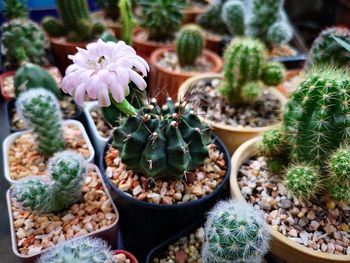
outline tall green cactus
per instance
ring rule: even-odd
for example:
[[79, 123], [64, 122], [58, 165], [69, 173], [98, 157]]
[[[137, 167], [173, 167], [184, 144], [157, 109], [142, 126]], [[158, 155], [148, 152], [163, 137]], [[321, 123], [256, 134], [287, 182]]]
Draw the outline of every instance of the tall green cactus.
[[232, 1], [227, 1], [223, 6], [221, 16], [228, 29], [232, 35], [243, 36], [244, 36], [245, 32], [245, 10], [244, 1], [242, 0], [230, 0]]
[[201, 28], [195, 25], [185, 25], [179, 33], [176, 39], [176, 51], [179, 62], [181, 66], [193, 65], [197, 59], [201, 54], [204, 47], [204, 40]]
[[136, 172], [144, 174], [152, 178], [156, 179], [164, 177], [182, 178], [186, 172], [191, 170], [202, 164], [208, 155], [208, 145], [211, 141], [210, 136], [210, 129], [206, 124], [202, 124], [199, 118], [192, 110], [186, 109], [181, 105], [176, 104], [169, 98], [163, 107], [159, 107], [155, 99], [152, 99], [151, 104], [144, 107], [139, 110], [137, 115], [133, 117], [124, 118], [121, 122], [120, 126], [116, 127], [113, 138], [113, 146], [120, 150], [122, 162], [129, 168]]
[[197, 18], [197, 23], [204, 29], [214, 33], [223, 34], [229, 34], [229, 32], [224, 21], [223, 20], [221, 16], [222, 9], [223, 3], [224, 5], [225, 0], [219, 0], [217, 1], [213, 1], [213, 2], [205, 13], [201, 15]]
[[120, 10], [121, 16], [122, 30], [121, 34], [122, 40], [123, 40], [127, 43], [125, 44], [131, 45], [132, 43], [132, 38], [133, 30], [136, 24], [135, 19], [132, 12], [132, 8], [130, 0], [119, 0], [119, 4], [118, 7]]
[[64, 148], [65, 143], [62, 125], [62, 118], [59, 104], [54, 94], [43, 88], [36, 88], [25, 92], [20, 95], [16, 102], [16, 109], [17, 111], [27, 123], [29, 127], [33, 128], [36, 136], [37, 150], [42, 154], [46, 156], [50, 156]]

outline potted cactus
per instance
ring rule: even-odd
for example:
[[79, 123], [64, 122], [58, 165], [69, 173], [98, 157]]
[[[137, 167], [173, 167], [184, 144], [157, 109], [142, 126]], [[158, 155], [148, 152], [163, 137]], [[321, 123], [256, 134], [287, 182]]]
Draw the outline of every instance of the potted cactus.
[[84, 165], [84, 159], [80, 154], [69, 151], [62, 151], [50, 159], [49, 174], [45, 176], [30, 176], [15, 183], [7, 193], [7, 198], [11, 229], [13, 250], [16, 256], [24, 260], [33, 262], [42, 252], [54, 246], [59, 242], [79, 236], [98, 236], [106, 238], [113, 244], [116, 240], [116, 235], [118, 215], [96, 166], [91, 164]]
[[186, 1], [185, 6], [185, 8], [183, 12], [184, 13], [183, 24], [192, 23], [196, 22], [197, 17], [205, 12], [208, 7], [210, 2], [213, 2], [210, 0], [184, 0]]
[[189, 79], [180, 87], [178, 95], [179, 99], [183, 98], [187, 92], [192, 90], [194, 94], [191, 99], [191, 103], [194, 107], [198, 107], [199, 114], [204, 117], [204, 121], [212, 126], [217, 135], [223, 140], [231, 153], [244, 141], [272, 128], [279, 121], [279, 113], [286, 100], [284, 96], [275, 89], [267, 89], [268, 87], [275, 86], [282, 82], [284, 75], [284, 66], [276, 62], [268, 62], [266, 59], [265, 48], [261, 41], [243, 38], [238, 38], [233, 40], [226, 50], [224, 57], [224, 66], [223, 75], [219, 74], [204, 74]]
[[265, 212], [266, 221], [271, 225], [272, 238], [271, 252], [288, 262], [349, 262], [349, 243], [339, 241], [349, 233], [349, 216], [348, 209], [349, 197], [348, 156], [350, 152], [347, 135], [347, 115], [350, 77], [348, 73], [343, 70], [327, 66], [309, 70], [299, 88], [291, 94], [283, 115], [282, 127], [265, 133], [262, 138], [255, 138], [242, 145], [233, 156], [232, 162], [234, 166], [231, 177], [231, 195], [253, 204]]
[[16, 110], [25, 121], [28, 127], [33, 129], [14, 133], [5, 139], [3, 145], [4, 167], [4, 174], [7, 180], [12, 183], [21, 178], [29, 176], [32, 174], [42, 175], [47, 172], [47, 159], [55, 153], [64, 149], [70, 149], [78, 152], [83, 155], [87, 163], [94, 159], [94, 150], [87, 135], [83, 126], [80, 122], [73, 120], [62, 121], [62, 114], [57, 100], [53, 93], [42, 88], [36, 88], [22, 93], [16, 102]]
[[[204, 49], [204, 40], [202, 30], [198, 26], [189, 24], [183, 27], [178, 34], [175, 41], [177, 47], [165, 47], [157, 49], [151, 54], [150, 62], [153, 68], [152, 74], [150, 75], [149, 88], [150, 95], [163, 103], [165, 102], [166, 97], [171, 96], [174, 100], [176, 99], [179, 86], [187, 79], [197, 74], [209, 72], [219, 73], [222, 68], [222, 62], [220, 57], [213, 52]], [[166, 91], [157, 90], [161, 87], [166, 84]]]

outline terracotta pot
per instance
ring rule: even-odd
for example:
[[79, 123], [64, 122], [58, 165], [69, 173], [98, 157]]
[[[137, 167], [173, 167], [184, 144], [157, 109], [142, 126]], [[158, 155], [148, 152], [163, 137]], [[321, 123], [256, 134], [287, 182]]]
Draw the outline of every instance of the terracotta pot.
[[[292, 79], [301, 73], [301, 69], [295, 69], [293, 70], [287, 70], [285, 81], [288, 81]], [[287, 97], [289, 97], [289, 96], [291, 92], [285, 87], [284, 82], [277, 86], [277, 88], [281, 93]]]
[[[261, 134], [277, 126], [278, 124], [263, 127], [251, 128], [246, 128], [234, 127], [227, 125], [217, 123], [203, 118], [203, 120], [207, 123], [213, 128], [213, 132], [221, 138], [225, 144], [231, 154], [243, 143], [248, 140]], [[222, 80], [223, 76], [220, 74], [207, 73], [209, 74], [202, 74], [189, 79], [181, 85], [178, 94], [178, 100], [184, 97], [184, 95], [191, 86], [195, 83], [202, 80], [209, 80], [214, 78]], [[274, 88], [270, 88], [269, 90], [273, 96], [277, 98], [280, 102], [282, 107], [286, 104], [287, 100], [285, 96], [278, 91], [278, 90]]]
[[[287, 263], [330, 263], [345, 262], [350, 263], [350, 256], [346, 255], [337, 255], [325, 253], [313, 250], [312, 248], [308, 248], [296, 242], [291, 240], [270, 226], [270, 231], [272, 235], [272, 238], [270, 242], [270, 252], [278, 257]], [[245, 199], [241, 193], [237, 180], [237, 175], [242, 164], [251, 157], [255, 156], [257, 153], [257, 144], [261, 139], [261, 137], [257, 137], [246, 142], [239, 147], [234, 154], [231, 160], [232, 169], [231, 172], [230, 181], [231, 197], [236, 198], [242, 201], [246, 202]]]
[[130, 260], [130, 263], [138, 263], [138, 261], [134, 255], [127, 251], [123, 250], [115, 250], [114, 253], [116, 255], [121, 254], [123, 254], [127, 257], [126, 258]]
[[[200, 72], [182, 72], [174, 71], [167, 69], [163, 67], [159, 64], [159, 60], [165, 52], [175, 52], [175, 47], [166, 48], [160, 48], [154, 51], [150, 57], [151, 71], [149, 82], [149, 92], [151, 97], [156, 97], [160, 103], [164, 103], [166, 98], [170, 96], [176, 101], [178, 90], [181, 84], [188, 79], [196, 75], [201, 74]], [[208, 50], [204, 50], [202, 54], [206, 57], [206, 59], [212, 63], [213, 65], [211, 72], [217, 73], [221, 71], [223, 64], [222, 60], [219, 56], [212, 52]], [[162, 88], [167, 88], [163, 93]]]
[[207, 7], [201, 8], [197, 7], [193, 7], [191, 8], [186, 8], [183, 13], [184, 14], [183, 21], [182, 23], [185, 24], [191, 23], [195, 23], [198, 16], [199, 16], [206, 12]]
[[106, 24], [106, 27], [114, 32], [115, 37], [118, 39], [120, 39], [121, 35], [121, 31], [122, 27], [120, 23], [121, 22], [116, 22], [109, 19], [105, 19], [105, 13], [102, 11], [92, 12], [91, 16], [94, 20], [101, 21]]
[[222, 47], [221, 43], [221, 39], [219, 37], [213, 36], [205, 36], [206, 45], [206, 49], [210, 50], [218, 54], [221, 52]]

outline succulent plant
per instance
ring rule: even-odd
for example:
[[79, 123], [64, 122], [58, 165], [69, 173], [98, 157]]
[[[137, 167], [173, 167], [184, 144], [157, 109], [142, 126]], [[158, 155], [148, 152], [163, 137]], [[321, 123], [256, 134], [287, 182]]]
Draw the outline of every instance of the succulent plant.
[[176, 41], [176, 51], [179, 62], [181, 66], [194, 65], [197, 59], [201, 54], [205, 45], [203, 35], [201, 30], [199, 26], [193, 25], [185, 25], [181, 30], [177, 36]]
[[4, 0], [3, 13], [4, 17], [8, 20], [10, 20], [18, 18], [27, 18], [29, 13], [25, 0]]
[[182, 0], [155, 0], [151, 1], [147, 0], [141, 0], [140, 5], [142, 9], [141, 26], [147, 29], [149, 33], [149, 39], [156, 41], [163, 41], [171, 39], [174, 37], [174, 33], [180, 28], [183, 17], [184, 1]]
[[150, 104], [145, 106], [137, 111], [137, 115], [133, 117], [126, 117], [121, 120], [120, 126], [115, 128], [112, 145], [120, 151], [122, 161], [127, 167], [135, 172], [140, 173], [155, 179], [166, 177], [171, 178], [182, 178], [185, 173], [203, 164], [205, 159], [208, 155], [208, 146], [211, 141], [209, 127], [201, 122], [198, 116], [191, 110], [178, 103], [174, 104], [170, 97], [168, 98], [166, 104], [161, 107], [158, 106], [156, 100], [152, 99]]
[[58, 20], [52, 17], [45, 17], [42, 22], [43, 27], [50, 35], [54, 36], [58, 36], [67, 35], [67, 39], [72, 42], [87, 41], [95, 38], [102, 34], [104, 30], [104, 25], [100, 22], [93, 22], [90, 16], [86, 0], [56, 0], [57, 5], [62, 21]]
[[293, 35], [293, 33], [290, 26], [284, 21], [278, 21], [271, 25], [267, 32], [267, 36], [266, 37], [267, 43], [278, 45], [286, 44], [288, 42], [292, 39]]
[[4, 23], [2, 27], [2, 42], [3, 46], [2, 53], [5, 58], [5, 66], [9, 68], [15, 68], [20, 66], [21, 62], [25, 60], [39, 65], [43, 65], [47, 63], [46, 54], [46, 49], [48, 46], [48, 42], [44, 32], [42, 30], [35, 22], [25, 19], [13, 19], [8, 22]]
[[37, 148], [38, 152], [46, 156], [50, 156], [64, 148], [65, 142], [63, 133], [61, 112], [59, 104], [54, 94], [47, 90], [42, 88], [37, 88], [35, 89], [31, 89], [21, 94], [16, 102], [16, 110], [27, 123], [27, 125], [33, 129], [36, 136]]
[[83, 160], [82, 156], [76, 153], [68, 151], [64, 151], [56, 154], [50, 161], [49, 170], [50, 180], [46, 180], [41, 176], [32, 176], [21, 180], [14, 184], [12, 190], [12, 195], [21, 206], [25, 209], [29, 209], [34, 212], [39, 213], [43, 213], [58, 212], [70, 207], [81, 199], [82, 193], [81, 189], [83, 184], [84, 175]]
[[122, 28], [121, 37], [126, 43], [126, 44], [131, 45], [132, 43], [132, 35], [135, 24], [135, 19], [132, 12], [132, 5], [130, 0], [119, 0], [119, 3], [118, 8], [120, 9], [121, 17]]
[[263, 155], [267, 157], [273, 157], [280, 156], [286, 149], [286, 143], [283, 136], [282, 132], [280, 128], [276, 128], [268, 131], [263, 134], [262, 139], [258, 146], [259, 152]]
[[271, 62], [267, 62], [265, 54], [266, 53], [264, 45], [259, 41], [246, 38], [238, 38], [233, 40], [226, 50], [224, 56], [224, 83], [220, 90], [222, 95], [228, 97], [231, 104], [245, 104], [254, 102], [259, 95], [262, 87], [261, 81], [268, 85], [272, 84], [277, 85], [284, 79], [279, 77], [284, 75], [284, 69], [282, 65]]
[[244, 36], [245, 32], [245, 10], [244, 1], [240, 0], [231, 0], [229, 1], [228, 1], [223, 5], [222, 10], [221, 16], [228, 29], [232, 35], [243, 36]]
[[114, 21], [119, 21], [120, 17], [120, 12], [118, 4], [119, 4], [119, 0], [96, 0], [96, 2], [99, 8], [100, 8], [104, 11], [105, 15], [105, 17], [110, 19]]
[[315, 40], [310, 50], [309, 59], [308, 64], [312, 65], [317, 64], [324, 64], [331, 63], [341, 67], [346, 66], [350, 66], [350, 52], [348, 51], [333, 38], [336, 37], [350, 44], [350, 30], [345, 27], [331, 27], [323, 30]]
[[204, 231], [205, 232], [206, 240], [202, 249], [202, 255], [203, 263], [225, 263], [246, 262], [253, 263], [260, 262], [262, 257], [268, 250], [269, 246], [270, 232], [261, 212], [250, 205], [237, 200], [232, 200], [228, 201], [221, 201], [209, 212]]

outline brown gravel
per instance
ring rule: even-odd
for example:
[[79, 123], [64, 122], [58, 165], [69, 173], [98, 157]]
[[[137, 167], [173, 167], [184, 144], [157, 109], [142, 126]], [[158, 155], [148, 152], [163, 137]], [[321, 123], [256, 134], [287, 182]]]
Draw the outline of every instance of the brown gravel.
[[269, 57], [273, 58], [274, 57], [284, 57], [293, 56], [297, 55], [297, 51], [290, 46], [286, 44], [284, 45], [274, 46], [269, 52]]
[[59, 242], [78, 236], [85, 235], [92, 232], [103, 229], [113, 224], [117, 218], [111, 203], [107, 196], [100, 179], [94, 170], [88, 170], [87, 177], [83, 189], [83, 200], [79, 203], [75, 204], [69, 209], [60, 213], [37, 214], [21, 209], [14, 198], [11, 199], [11, 208], [14, 221], [14, 229], [16, 233], [16, 240], [19, 252], [23, 255], [31, 255], [36, 254], [45, 249], [51, 247]]
[[[29, 175], [44, 175], [47, 171], [46, 172], [48, 159], [44, 157], [37, 152], [35, 142], [34, 135], [31, 133], [26, 133], [26, 134], [19, 136], [13, 143], [10, 147], [9, 152], [9, 165], [10, 175], [11, 179], [16, 180], [25, 177]], [[64, 134], [67, 148], [78, 152], [84, 156], [84, 158], [88, 158], [91, 155], [86, 142], [79, 127], [74, 125], [68, 125], [64, 127]]]
[[102, 111], [100, 107], [93, 109], [90, 113], [98, 132], [100, 136], [104, 138], [108, 138], [112, 136], [113, 132], [112, 128], [111, 128], [105, 120]]
[[242, 165], [240, 169], [239, 185], [242, 193], [248, 202], [258, 207], [265, 212], [266, 221], [275, 229], [290, 239], [298, 243], [315, 250], [340, 255], [350, 255], [350, 207], [339, 207], [333, 202], [323, 197], [319, 198], [318, 204], [305, 201], [300, 201], [290, 195], [278, 176], [270, 174], [267, 168], [266, 160], [263, 156], [257, 158], [252, 158]]
[[112, 262], [119, 263], [131, 263], [130, 259], [127, 258], [125, 254], [121, 253], [120, 254], [114, 255], [112, 259], [114, 261]]
[[211, 193], [222, 181], [226, 172], [226, 166], [223, 153], [220, 153], [215, 144], [211, 144], [209, 147], [209, 156], [205, 161], [204, 165], [196, 170], [187, 174], [187, 180], [157, 180], [154, 182], [148, 178], [142, 175], [134, 174], [132, 170], [126, 170], [125, 165], [121, 163], [121, 159], [119, 155], [119, 151], [111, 146], [106, 153], [105, 160], [107, 166], [106, 173], [107, 177], [121, 190], [131, 196], [140, 200], [156, 204], [176, 204], [196, 200]]

